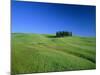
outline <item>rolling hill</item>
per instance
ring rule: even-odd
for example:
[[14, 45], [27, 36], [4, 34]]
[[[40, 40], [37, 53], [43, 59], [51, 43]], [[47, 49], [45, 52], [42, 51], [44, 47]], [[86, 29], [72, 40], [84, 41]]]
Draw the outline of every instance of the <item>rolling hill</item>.
[[38, 34], [20, 33], [12, 33], [11, 44], [12, 51], [11, 49], [12, 56], [11, 54], [12, 59], [11, 61], [12, 65], [11, 70], [12, 70], [12, 74], [16, 74], [31, 73], [49, 72], [64, 71], [81, 70], [95, 69], [96, 67], [96, 38], [94, 37], [82, 37], [76, 36], [68, 37], [58, 38], [52, 37], [56, 35], [44, 34]]

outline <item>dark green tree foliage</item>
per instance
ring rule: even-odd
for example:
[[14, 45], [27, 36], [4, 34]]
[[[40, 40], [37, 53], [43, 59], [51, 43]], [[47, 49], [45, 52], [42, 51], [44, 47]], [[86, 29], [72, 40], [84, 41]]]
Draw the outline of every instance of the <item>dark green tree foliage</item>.
[[58, 31], [60, 32], [56, 32], [56, 37], [63, 37], [68, 36], [72, 36], [72, 32], [62, 31]]

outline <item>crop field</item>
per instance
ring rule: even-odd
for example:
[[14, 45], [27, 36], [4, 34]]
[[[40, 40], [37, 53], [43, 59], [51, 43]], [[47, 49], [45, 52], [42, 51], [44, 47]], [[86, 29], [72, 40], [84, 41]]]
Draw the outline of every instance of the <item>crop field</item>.
[[16, 74], [33, 73], [50, 72], [65, 71], [82, 70], [95, 69], [96, 67], [96, 38], [94, 37], [89, 37], [71, 36], [60, 38], [53, 37], [56, 35], [50, 34], [38, 34], [20, 33], [12, 33], [11, 44], [11, 50], [12, 56], [11, 54], [12, 61], [11, 59], [12, 67], [11, 66], [12, 73], [13, 75]]

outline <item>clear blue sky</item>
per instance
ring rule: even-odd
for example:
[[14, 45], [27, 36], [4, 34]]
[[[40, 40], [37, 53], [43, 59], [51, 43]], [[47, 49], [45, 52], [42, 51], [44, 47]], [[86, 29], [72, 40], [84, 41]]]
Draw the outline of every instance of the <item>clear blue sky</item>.
[[74, 35], [85, 36], [94, 36], [96, 35], [95, 30], [96, 32], [95, 27], [96, 29], [95, 13], [96, 7], [94, 6], [88, 6], [76, 5], [60, 4], [43, 3], [35, 2], [26, 2], [12, 1], [12, 32], [16, 32], [19, 33], [17, 32], [26, 33], [31, 33], [48, 34], [52, 34], [57, 32], [55, 31], [71, 31]]

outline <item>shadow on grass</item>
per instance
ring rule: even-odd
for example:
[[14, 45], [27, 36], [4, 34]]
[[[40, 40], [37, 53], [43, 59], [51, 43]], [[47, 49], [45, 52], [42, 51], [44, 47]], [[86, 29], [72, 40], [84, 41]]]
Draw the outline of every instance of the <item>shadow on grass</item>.
[[47, 38], [60, 38], [54, 35], [46, 35]]
[[55, 35], [45, 35], [45, 37], [50, 38], [59, 38], [70, 37], [68, 36], [61, 36], [59, 37]]

